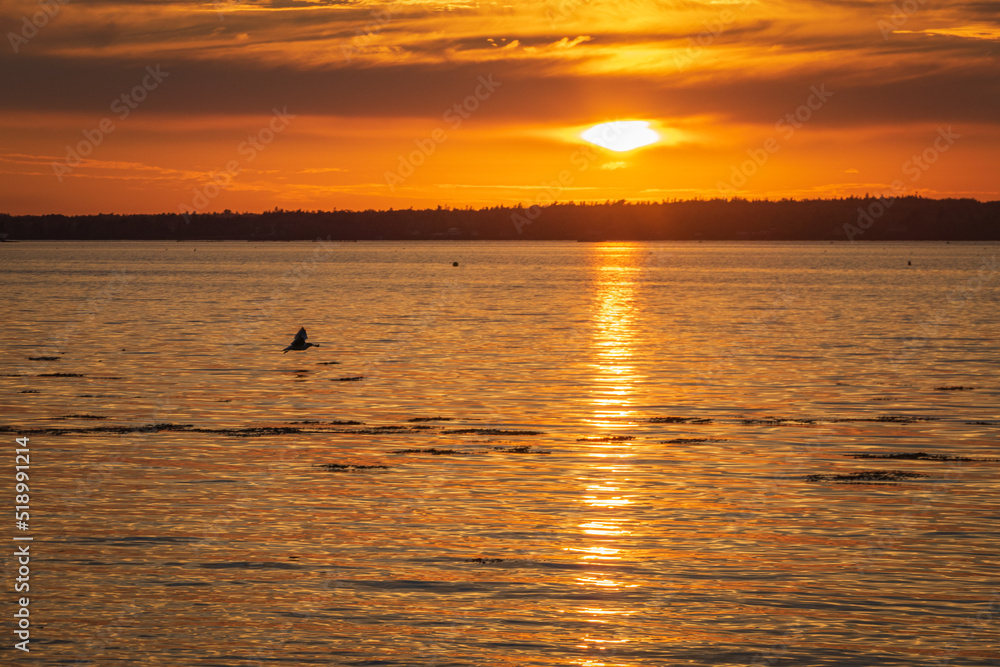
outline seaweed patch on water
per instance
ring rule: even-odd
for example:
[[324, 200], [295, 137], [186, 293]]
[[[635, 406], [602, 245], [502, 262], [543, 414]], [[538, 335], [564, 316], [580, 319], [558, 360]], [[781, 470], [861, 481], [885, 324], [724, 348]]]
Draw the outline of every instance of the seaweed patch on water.
[[651, 417], [641, 421], [648, 423], [682, 423], [703, 424], [712, 423], [712, 420], [707, 418], [684, 417], [670, 416], [664, 416], [662, 417]]
[[292, 421], [287, 423], [294, 424], [323, 425], [346, 426], [364, 425], [364, 422], [351, 420], [336, 420], [323, 422], [319, 420], [303, 420], [299, 421]]
[[338, 365], [342, 362], [334, 361], [328, 361], [324, 362], [317, 362], [317, 365]]
[[492, 564], [504, 562], [505, 559], [501, 558], [490, 558], [478, 557], [476, 558], [466, 559], [462, 561], [468, 563], [488, 564]]
[[199, 564], [199, 567], [206, 569], [299, 569], [301, 566], [293, 564], [274, 562], [261, 562], [240, 561], [236, 562], [206, 563]]
[[85, 374], [73, 373], [60, 373], [46, 373], [38, 374], [37, 377], [85, 377]]
[[430, 448], [400, 449], [391, 451], [392, 454], [401, 454], [424, 453], [440, 456], [441, 455], [471, 455], [476, 453], [474, 452], [451, 449], [441, 449], [430, 447]]
[[478, 429], [473, 428], [469, 429], [446, 430], [440, 432], [444, 435], [474, 434], [485, 435], [521, 436], [544, 435], [543, 431], [517, 430], [489, 429]]
[[714, 442], [723, 442], [727, 441], [726, 439], [708, 438], [676, 438], [671, 440], [661, 441], [658, 444], [698, 444]]
[[[195, 427], [190, 424], [157, 423], [133, 426], [59, 427], [17, 429], [29, 435], [64, 435], [151, 433], [166, 431], [178, 431], [188, 433], [202, 433], [223, 435], [231, 437], [260, 437], [274, 435], [347, 433], [366, 432], [392, 433], [397, 428], [405, 429], [406, 427], [385, 427], [386, 430], [369, 429], [365, 430], [349, 431], [323, 427], [309, 429], [296, 426], [264, 426], [221, 428], [209, 428]], [[56, 419], [106, 419], [104, 417], [81, 415], [70, 415]], [[0, 427], [0, 429], [8, 429], [12, 427]]]
[[39, 390], [22, 390], [18, 393], [27, 394], [36, 394], [40, 393]]
[[995, 426], [1000, 426], [1000, 422], [984, 421], [975, 421], [973, 422], [966, 422], [966, 425]]
[[309, 433], [310, 432], [297, 427], [283, 427], [279, 426], [273, 427], [254, 427], [232, 428], [208, 429], [191, 429], [196, 432], [201, 432], [216, 433], [233, 437], [261, 437], [271, 435], [279, 435]]
[[934, 387], [933, 390], [936, 391], [968, 391], [975, 390], [977, 387], [957, 386], [942, 386], [938, 387]]
[[332, 472], [352, 472], [368, 470], [386, 469], [390, 469], [392, 466], [373, 464], [349, 464], [327, 463], [325, 464], [316, 464], [317, 466]]
[[349, 377], [344, 377], [332, 379], [331, 381], [338, 382], [351, 382], [364, 380], [366, 376], [347, 376]]
[[635, 436], [623, 435], [617, 435], [615, 436], [601, 436], [578, 438], [575, 440], [578, 442], [618, 442], [635, 440]]
[[[389, 435], [421, 434], [438, 427], [418, 424], [404, 425], [387, 425], [358, 428], [341, 428], [345, 426], [363, 426], [364, 422], [349, 420], [334, 420], [322, 422], [313, 420], [307, 420], [274, 425], [218, 428], [196, 427], [191, 424], [159, 423], [150, 424], [82, 427], [60, 427], [26, 428], [7, 426], [0, 426], [0, 431], [7, 432], [15, 429], [28, 435], [89, 435], [143, 433], [153, 433], [163, 431], [181, 431], [187, 433], [216, 434], [231, 437], [251, 438], [280, 435], [304, 434]], [[491, 429], [470, 429], [463, 432], [516, 435], [536, 435], [542, 432], [528, 431], [503, 431]], [[110, 419], [104, 416], [78, 414], [61, 416], [53, 419]]]
[[30, 357], [29, 355], [28, 360], [35, 361], [57, 361], [61, 359], [61, 357], [55, 356], [46, 356]]
[[886, 414], [871, 418], [831, 418], [825, 421], [832, 423], [886, 423], [907, 424], [930, 421], [938, 421], [937, 417], [914, 415], [900, 415]]
[[740, 420], [740, 424], [749, 425], [796, 426], [803, 425], [812, 425], [816, 423], [816, 420], [811, 418], [791, 418], [772, 416], [769, 415], [758, 418], [744, 418]]
[[421, 430], [417, 427], [413, 426], [389, 425], [377, 426], [361, 429], [353, 429], [338, 431], [333, 431], [340, 433], [362, 435], [381, 435], [411, 432], [415, 430]]
[[[139, 433], [149, 433], [163, 431], [201, 431], [188, 424], [181, 424], [161, 423], [135, 426], [118, 426], [66, 428], [54, 428], [18, 429], [18, 431], [29, 435], [52, 435], [56, 436], [68, 434], [116, 434]], [[0, 431], [9, 431], [12, 427], [0, 426]]]
[[859, 484], [876, 483], [895, 483], [905, 480], [929, 477], [925, 474], [898, 470], [867, 470], [845, 474], [814, 474], [805, 476], [805, 481], [814, 482], [855, 483]]
[[896, 415], [889, 414], [885, 415], [880, 415], [873, 420], [859, 419], [855, 421], [873, 421], [879, 423], [907, 423], [937, 421], [938, 417], [915, 415]]
[[995, 462], [1000, 461], [998, 458], [975, 458], [960, 456], [933, 454], [929, 454], [925, 452], [900, 452], [872, 453], [864, 452], [862, 453], [850, 453], [844, 455], [857, 459], [876, 459], [899, 460], [921, 460], [944, 461], [973, 462]]
[[406, 420], [409, 422], [421, 422], [444, 421], [453, 421], [455, 418], [447, 417], [437, 416], [435, 417], [416, 417]]
[[520, 453], [543, 454], [549, 454], [552, 452], [548, 450], [543, 450], [533, 449], [531, 445], [517, 445], [510, 447], [491, 447], [495, 451], [506, 453]]
[[[770, 415], [759, 417], [746, 417], [742, 415], [735, 416], [742, 425], [792, 426], [810, 426], [819, 423], [883, 423], [906, 424], [921, 422], [938, 421], [937, 417], [918, 415], [882, 414], [875, 417], [838, 417], [830, 416], [808, 417], [786, 417]], [[892, 400], [887, 396], [885, 400]]]

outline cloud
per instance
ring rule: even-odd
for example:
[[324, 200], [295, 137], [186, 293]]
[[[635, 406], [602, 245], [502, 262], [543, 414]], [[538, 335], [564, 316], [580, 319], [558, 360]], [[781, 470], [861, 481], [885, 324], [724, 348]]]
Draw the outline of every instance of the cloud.
[[[924, 142], [927, 130], [941, 124], [983, 131], [976, 150], [1000, 155], [1000, 80], [996, 75], [997, 22], [994, 2], [922, 3], [916, 11], [896, 17], [886, 37], [880, 27], [895, 11], [885, 0], [617, 0], [543, 0], [536, 3], [460, 0], [191, 0], [69, 3], [17, 51], [0, 48], [0, 163], [23, 176], [48, 169], [40, 159], [82, 139], [79, 133], [114, 115], [110, 105], [140, 82], [148, 65], [170, 73], [93, 156], [101, 158], [74, 172], [79, 180], [117, 174], [151, 184], [197, 180], [232, 157], [244, 131], [255, 131], [276, 106], [298, 116], [297, 125], [265, 159], [275, 162], [244, 179], [278, 194], [277, 178], [306, 181], [298, 192], [321, 198], [324, 188], [363, 188], [338, 181], [352, 179], [369, 185], [435, 127], [448, 127], [444, 114], [471, 95], [484, 75], [501, 84], [407, 187], [464, 180], [470, 161], [485, 160], [511, 172], [510, 183], [499, 179], [500, 167], [482, 176], [499, 187], [523, 187], [523, 164], [543, 164], [542, 154], [564, 166], [579, 134], [557, 141], [569, 129], [615, 119], [643, 118], [678, 131], [685, 141], [651, 150], [627, 170], [591, 169], [579, 178], [627, 179], [672, 166], [671, 158], [683, 153], [688, 163], [726, 152], [723, 173], [734, 156], [774, 134], [775, 123], [807, 102], [812, 86], [824, 86], [834, 95], [766, 170], [773, 174], [790, 153], [807, 144], [812, 155], [835, 153], [847, 138], [869, 137], [864, 156], [830, 167], [830, 175], [854, 167], [881, 179], [871, 163], [885, 147]], [[36, 0], [12, 0], [0, 6], [0, 22], [13, 30], [38, 9]], [[720, 177], [707, 167], [674, 176], [715, 182]], [[977, 143], [971, 139], [948, 160], [958, 160]]]
[[1000, 39], [1000, 27], [979, 25], [977, 26], [963, 26], [950, 28], [927, 29], [915, 31], [899, 29], [893, 32], [896, 34], [911, 34], [938, 35], [965, 39], [995, 41]]

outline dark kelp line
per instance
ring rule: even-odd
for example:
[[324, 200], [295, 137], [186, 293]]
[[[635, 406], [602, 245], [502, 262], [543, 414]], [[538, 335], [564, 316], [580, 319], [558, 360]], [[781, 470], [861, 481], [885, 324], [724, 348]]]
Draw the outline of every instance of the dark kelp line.
[[491, 447], [493, 451], [508, 453], [521, 453], [544, 454], [549, 454], [552, 452], [548, 450], [543, 450], [533, 449], [531, 445], [517, 445], [510, 447]]
[[976, 458], [960, 456], [930, 454], [923, 452], [900, 452], [878, 453], [851, 453], [843, 455], [858, 459], [877, 459], [900, 460], [921, 460], [944, 461], [973, 462], [999, 462], [1000, 458]]
[[824, 423], [880, 423], [909, 424], [921, 422], [938, 421], [937, 417], [914, 415], [885, 414], [872, 417], [793, 417], [764, 416], [757, 418], [741, 418], [740, 423], [747, 425], [756, 425], [779, 426], [790, 425], [794, 426], [801, 425], [812, 425]]
[[392, 450], [390, 454], [429, 454], [437, 456], [448, 455], [455, 455], [459, 456], [470, 455], [480, 455], [487, 454], [491, 452], [512, 453], [550, 454], [552, 451], [544, 450], [534, 449], [532, 445], [516, 445], [509, 447], [495, 446], [486, 451], [476, 451], [464, 450], [431, 448], [415, 448]]
[[644, 418], [635, 421], [650, 423], [681, 423], [704, 424], [712, 423], [713, 420], [706, 418], [668, 416]]
[[676, 438], [671, 440], [661, 441], [657, 444], [697, 444], [715, 442], [724, 442], [728, 441], [727, 439], [711, 438]]
[[[24, 428], [0, 425], [0, 432], [12, 432], [16, 430], [27, 435], [101, 434], [108, 433], [120, 434], [137, 432], [182, 431], [193, 433], [211, 433], [237, 437], [256, 437], [268, 435], [331, 433], [363, 435], [381, 435], [442, 428], [427, 422], [452, 422], [458, 418], [438, 416], [410, 417], [405, 425], [379, 425], [353, 429], [335, 428], [347, 426], [364, 426], [365, 422], [354, 420], [304, 420], [288, 422], [281, 425], [222, 428], [196, 427], [191, 424], [157, 423], [152, 424], [111, 426]], [[789, 417], [769, 415], [750, 419], [741, 415], [713, 419], [704, 417], [658, 416], [624, 419], [622, 423], [669, 424], [707, 424], [731, 422], [752, 426], [809, 426], [817, 424], [864, 423], [893, 424], [903, 425], [941, 420], [937, 417], [921, 415], [882, 414], [874, 417]], [[546, 431], [523, 429], [484, 428], [457, 428], [438, 431], [442, 435], [521, 436], [544, 436]], [[596, 435], [578, 438], [577, 442], [622, 442], [636, 439], [631, 435]], [[717, 438], [693, 438], [680, 437], [661, 441], [660, 444], [681, 444], [725, 441]], [[112, 419], [101, 415], [76, 414], [55, 416], [54, 420], [78, 419], [85, 420]], [[986, 421], [968, 421], [968, 425], [997, 426], [1000, 422]], [[339, 382], [360, 379], [363, 375], [355, 378], [340, 378]], [[39, 393], [38, 390], [23, 390], [22, 393]], [[86, 393], [83, 397], [98, 397]]]
[[489, 435], [516, 436], [526, 436], [543, 435], [544, 431], [520, 430], [486, 429], [468, 428], [470, 429], [462, 429], [441, 431], [441, 435], [453, 435], [468, 434]]
[[389, 453], [394, 454], [405, 454], [422, 453], [431, 454], [436, 456], [447, 455], [474, 455], [479, 453], [477, 452], [451, 449], [440, 449], [432, 447], [430, 448], [419, 448], [394, 450]]
[[320, 467], [332, 472], [352, 472], [368, 470], [375, 470], [390, 469], [392, 466], [373, 464], [350, 464], [327, 463], [323, 464], [316, 464], [317, 467]]
[[[324, 427], [319, 422], [310, 428], [295, 426], [265, 426], [234, 428], [212, 428], [196, 427], [190, 424], [158, 423], [134, 426], [57, 427], [35, 428], [23, 428], [0, 425], [0, 432], [15, 432], [27, 435], [87, 435], [174, 432], [216, 434], [234, 437], [258, 437], [270, 435], [305, 434], [350, 434], [377, 435], [418, 431], [434, 428], [429, 426], [389, 426], [360, 429], [348, 429]], [[330, 422], [330, 424], [363, 424], [363, 422]], [[88, 417], [92, 419], [104, 419], [101, 417]], [[88, 418], [74, 415], [73, 418]]]
[[898, 470], [866, 470], [844, 474], [813, 474], [805, 476], [805, 481], [810, 482], [861, 483], [895, 483], [905, 480], [929, 477], [925, 474]]

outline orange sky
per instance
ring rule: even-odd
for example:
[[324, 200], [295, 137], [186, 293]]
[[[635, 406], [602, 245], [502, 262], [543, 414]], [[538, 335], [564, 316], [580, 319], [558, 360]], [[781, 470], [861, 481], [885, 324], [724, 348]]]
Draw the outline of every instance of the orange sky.
[[[303, 0], [187, 2], [12, 0], [0, 7], [4, 38], [0, 53], [0, 213], [68, 213], [420, 207], [618, 199], [640, 200], [724, 196], [807, 198], [885, 192], [894, 187], [932, 197], [1000, 198], [1000, 22], [991, 3], [843, 0], [781, 2], [613, 0], [331, 2]], [[594, 123], [624, 119], [650, 121], [661, 142], [623, 154], [589, 145], [578, 135]]]

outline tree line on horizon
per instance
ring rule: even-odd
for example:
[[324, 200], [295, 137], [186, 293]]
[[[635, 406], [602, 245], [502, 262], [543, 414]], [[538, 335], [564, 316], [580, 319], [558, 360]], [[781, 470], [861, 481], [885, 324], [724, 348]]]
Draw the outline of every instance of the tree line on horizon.
[[60, 215], [0, 215], [0, 238], [7, 240], [318, 240], [431, 240], [436, 239], [613, 241], [622, 240], [826, 240], [859, 241], [886, 240], [1000, 240], [1000, 201], [983, 202], [973, 199], [933, 199], [911, 196], [895, 198], [877, 197], [801, 200], [700, 199], [653, 202], [555, 203], [545, 206], [496, 206], [472, 208], [307, 211], [275, 209], [259, 213], [195, 213]]

